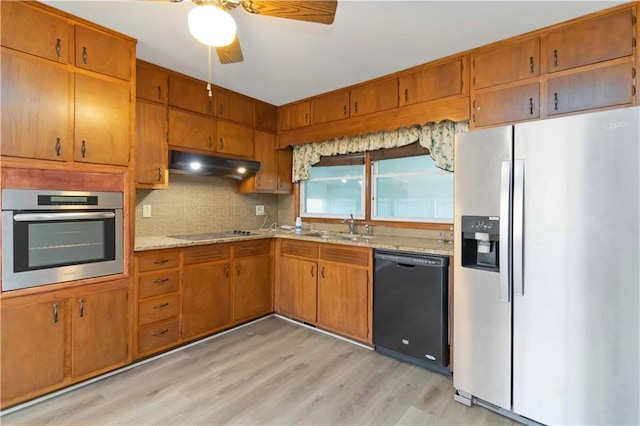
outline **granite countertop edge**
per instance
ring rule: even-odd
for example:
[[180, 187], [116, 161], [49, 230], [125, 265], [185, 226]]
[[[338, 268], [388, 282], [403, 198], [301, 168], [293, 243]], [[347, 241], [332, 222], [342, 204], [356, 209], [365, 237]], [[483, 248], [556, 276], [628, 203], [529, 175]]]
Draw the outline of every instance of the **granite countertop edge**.
[[151, 236], [135, 237], [134, 252], [195, 246], [273, 238], [278, 238], [353, 246], [363, 247], [382, 250], [388, 250], [446, 256], [453, 256], [453, 244], [434, 239], [410, 237], [379, 235], [372, 235], [369, 240], [365, 235], [356, 241], [344, 239], [343, 235], [318, 236], [310, 235], [299, 235], [289, 231], [262, 231], [252, 231], [250, 236], [229, 237], [195, 241], [182, 240], [166, 236]]

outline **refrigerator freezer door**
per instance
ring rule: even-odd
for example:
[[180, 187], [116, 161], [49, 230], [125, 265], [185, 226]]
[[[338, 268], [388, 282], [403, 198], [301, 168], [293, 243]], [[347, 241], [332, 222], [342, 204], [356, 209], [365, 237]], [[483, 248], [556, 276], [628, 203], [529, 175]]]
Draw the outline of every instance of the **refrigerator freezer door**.
[[514, 294], [513, 412], [546, 424], [640, 424], [639, 316], [640, 202], [639, 148], [640, 142], [640, 109], [634, 107], [516, 125], [515, 160], [523, 160], [524, 179], [523, 244], [514, 244], [514, 252], [524, 250], [523, 295]]
[[[453, 336], [455, 352], [453, 363], [455, 388], [506, 409], [511, 409], [511, 303], [501, 301], [501, 278], [498, 272], [462, 267], [461, 256], [462, 244], [461, 215], [500, 217], [501, 225], [510, 218], [501, 217], [501, 182], [503, 174], [503, 163], [512, 161], [512, 126], [488, 129], [455, 135], [455, 231], [454, 244], [455, 249], [454, 322]], [[507, 265], [499, 264], [501, 272], [508, 273]], [[508, 249], [508, 243], [501, 243], [500, 252]], [[501, 235], [501, 240], [508, 241], [508, 236]], [[505, 188], [508, 194], [511, 188]]]

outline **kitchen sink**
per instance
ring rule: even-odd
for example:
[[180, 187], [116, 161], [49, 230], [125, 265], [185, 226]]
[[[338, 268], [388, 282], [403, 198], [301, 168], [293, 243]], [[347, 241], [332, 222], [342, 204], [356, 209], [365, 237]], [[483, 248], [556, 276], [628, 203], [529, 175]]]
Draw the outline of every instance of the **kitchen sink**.
[[373, 236], [369, 235], [356, 234], [336, 233], [332, 233], [325, 231], [310, 231], [302, 234], [303, 236], [316, 237], [320, 238], [337, 240], [354, 241], [367, 241], [374, 238]]

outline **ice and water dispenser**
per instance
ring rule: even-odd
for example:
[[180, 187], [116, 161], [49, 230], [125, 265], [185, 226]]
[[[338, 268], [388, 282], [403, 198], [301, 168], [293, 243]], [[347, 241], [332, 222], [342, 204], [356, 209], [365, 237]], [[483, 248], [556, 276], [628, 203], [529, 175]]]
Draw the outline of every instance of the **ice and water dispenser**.
[[495, 216], [462, 216], [461, 220], [462, 244], [462, 267], [499, 272], [499, 238], [500, 218]]

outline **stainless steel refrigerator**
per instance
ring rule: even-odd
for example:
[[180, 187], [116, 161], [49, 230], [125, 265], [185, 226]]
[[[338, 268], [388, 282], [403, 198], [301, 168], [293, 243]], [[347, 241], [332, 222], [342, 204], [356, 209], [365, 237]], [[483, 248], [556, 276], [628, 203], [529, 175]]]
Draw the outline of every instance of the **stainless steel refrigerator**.
[[467, 404], [478, 403], [509, 415], [514, 414], [545, 424], [640, 424], [640, 318], [639, 314], [640, 260], [640, 108], [634, 107], [557, 118], [469, 132], [455, 136], [455, 250], [453, 320], [453, 380], [456, 400]]

